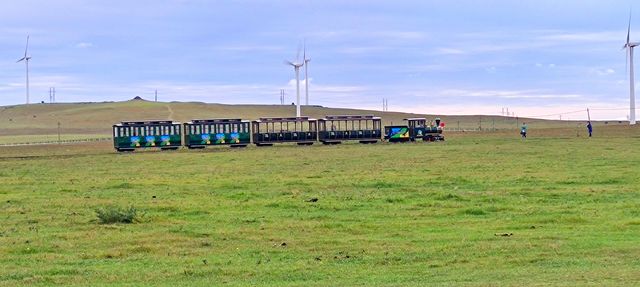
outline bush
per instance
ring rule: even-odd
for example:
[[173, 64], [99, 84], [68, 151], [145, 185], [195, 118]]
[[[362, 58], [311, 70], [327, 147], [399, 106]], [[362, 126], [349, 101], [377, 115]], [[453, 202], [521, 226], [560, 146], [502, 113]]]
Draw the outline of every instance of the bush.
[[137, 219], [138, 215], [137, 209], [132, 206], [125, 208], [120, 207], [116, 206], [106, 206], [95, 209], [100, 224], [125, 223], [133, 223]]

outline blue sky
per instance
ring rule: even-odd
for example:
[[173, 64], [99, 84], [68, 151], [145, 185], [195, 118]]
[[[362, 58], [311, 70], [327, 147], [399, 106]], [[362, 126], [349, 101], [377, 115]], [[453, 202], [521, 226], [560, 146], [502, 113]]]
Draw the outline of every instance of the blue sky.
[[[25, 100], [25, 66], [16, 62], [24, 51], [26, 35], [30, 34], [30, 76], [32, 101], [48, 100], [49, 87], [56, 87], [58, 101], [118, 101], [140, 96], [151, 100], [156, 88], [162, 101], [195, 101], [236, 104], [278, 104], [280, 89], [286, 89], [288, 103], [295, 100], [295, 76], [292, 68], [283, 64], [284, 59], [293, 59], [305, 39], [311, 62], [309, 66], [310, 103], [324, 106], [381, 109], [382, 98], [388, 98], [390, 110], [438, 114], [501, 114], [504, 107], [518, 115], [570, 119], [584, 118], [586, 114], [578, 111], [591, 108], [593, 117], [603, 119], [626, 119], [628, 112], [628, 76], [625, 71], [625, 54], [622, 50], [631, 1], [367, 1], [161, 1], [71, 1], [0, 0], [0, 105], [22, 104]], [[640, 40], [640, 10], [632, 20], [632, 40]]]

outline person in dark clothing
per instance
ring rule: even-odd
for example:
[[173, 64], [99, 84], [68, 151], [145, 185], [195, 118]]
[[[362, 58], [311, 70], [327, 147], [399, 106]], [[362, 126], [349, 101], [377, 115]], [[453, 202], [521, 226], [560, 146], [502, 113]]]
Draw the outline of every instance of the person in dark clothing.
[[587, 127], [589, 135], [589, 137], [592, 137], [592, 132], [593, 130], [591, 122], [589, 121], [586, 127]]
[[520, 133], [523, 139], [525, 139], [527, 136], [527, 132], [528, 128], [527, 124], [523, 122], [521, 128]]

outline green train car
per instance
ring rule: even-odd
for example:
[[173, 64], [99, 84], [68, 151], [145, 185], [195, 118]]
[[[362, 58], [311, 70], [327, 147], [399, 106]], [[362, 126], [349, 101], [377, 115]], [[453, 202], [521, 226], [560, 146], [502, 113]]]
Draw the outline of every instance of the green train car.
[[184, 124], [184, 145], [189, 148], [203, 148], [207, 146], [225, 145], [233, 147], [242, 147], [246, 146], [251, 142], [250, 121], [238, 119], [210, 119], [206, 120], [193, 120]]
[[358, 141], [361, 143], [375, 143], [381, 139], [381, 118], [371, 115], [330, 115], [318, 120], [318, 140], [324, 144], [338, 144], [344, 141]]
[[114, 148], [118, 151], [132, 151], [136, 149], [151, 148], [159, 148], [163, 150], [169, 149], [174, 150], [180, 148], [182, 139], [181, 132], [181, 123], [170, 121], [125, 121], [118, 124], [113, 125], [113, 138]]
[[275, 118], [261, 118], [258, 120], [252, 122], [253, 143], [257, 146], [271, 146], [275, 143], [295, 143], [299, 145], [311, 145], [317, 141], [318, 133], [317, 124], [317, 120], [307, 117]]

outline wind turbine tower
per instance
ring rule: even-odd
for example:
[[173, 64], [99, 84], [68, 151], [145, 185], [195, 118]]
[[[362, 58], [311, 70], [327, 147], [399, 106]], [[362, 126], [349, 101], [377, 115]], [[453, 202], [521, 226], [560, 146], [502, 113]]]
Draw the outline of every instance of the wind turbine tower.
[[29, 34], [27, 37], [27, 41], [24, 56], [15, 63], [18, 63], [22, 61], [25, 61], [26, 67], [26, 104], [29, 104], [29, 61], [31, 58], [28, 54]]
[[630, 33], [631, 13], [629, 19], [628, 31], [625, 46], [624, 44], [623, 49], [627, 49], [627, 64], [629, 65], [630, 81], [630, 103], [629, 124], [631, 125], [636, 125], [635, 108], [635, 97], [634, 76], [633, 53], [634, 47], [640, 45], [640, 42], [630, 42]]
[[306, 43], [305, 41], [303, 56], [305, 72], [305, 86], [306, 100], [305, 105], [309, 105], [309, 91], [308, 84], [309, 86], [308, 69], [308, 64], [311, 60], [311, 59], [306, 57]]
[[296, 117], [300, 117], [301, 116], [300, 103], [300, 95], [299, 74], [299, 70], [304, 64], [304, 62], [300, 63], [299, 61], [298, 63], [299, 49], [298, 51], [298, 55], [296, 58], [296, 62], [289, 61], [285, 61], [285, 65], [286, 64], [293, 66], [295, 71], [296, 77], [296, 92], [297, 96], [296, 101]]

